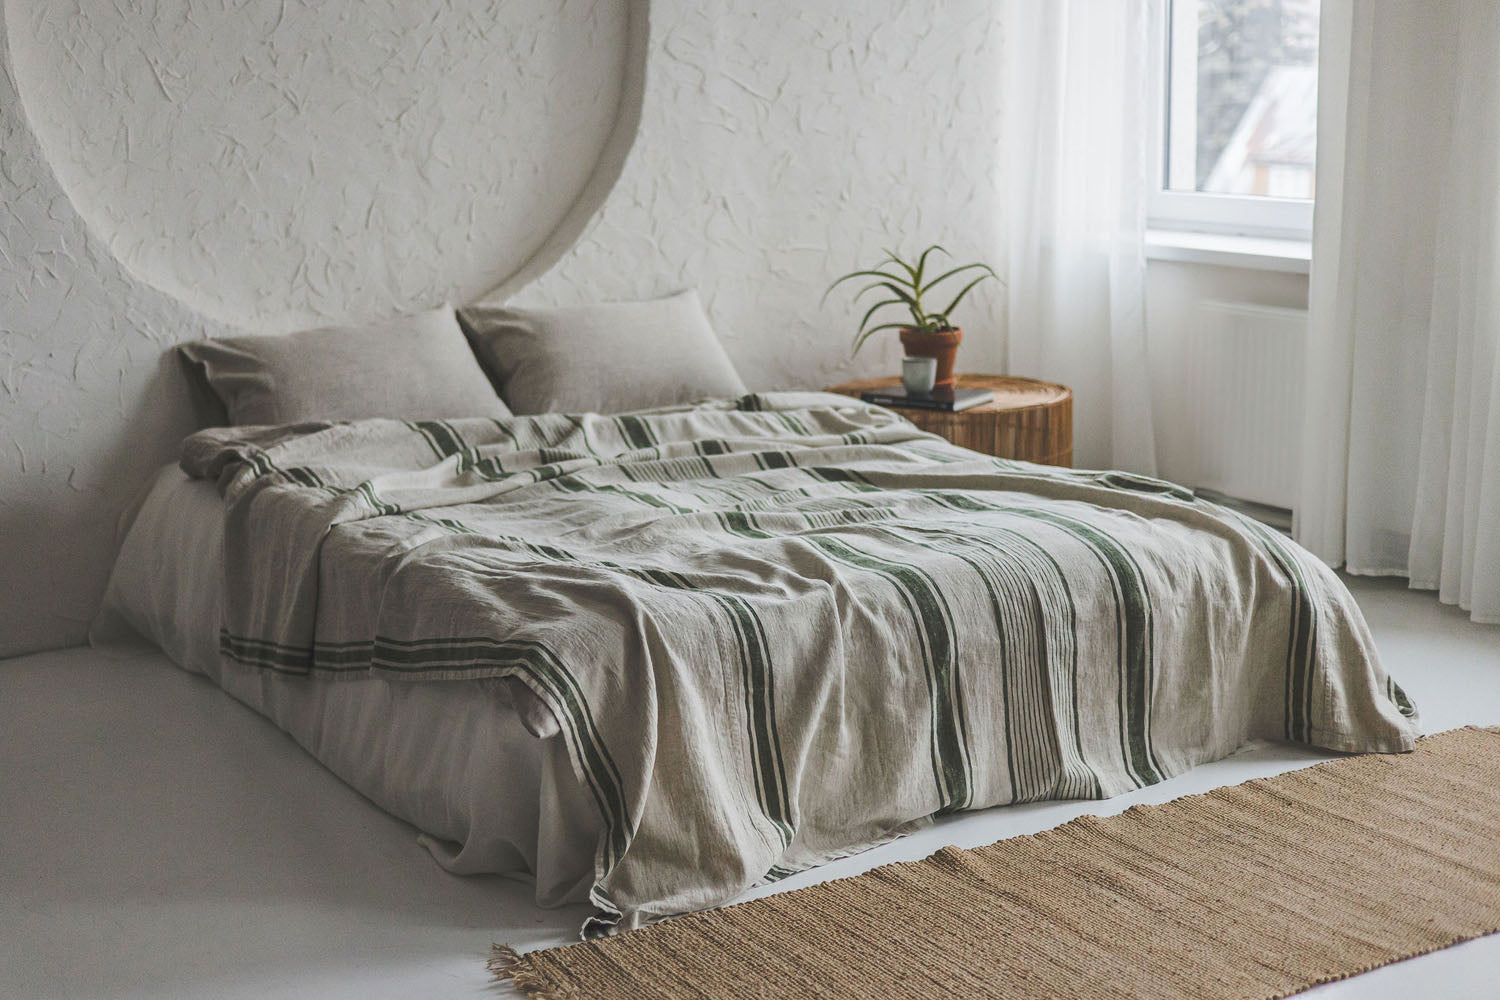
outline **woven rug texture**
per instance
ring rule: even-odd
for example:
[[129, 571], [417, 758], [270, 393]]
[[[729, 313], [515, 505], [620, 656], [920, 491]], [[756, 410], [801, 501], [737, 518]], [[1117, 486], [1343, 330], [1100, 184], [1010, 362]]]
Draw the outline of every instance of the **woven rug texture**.
[[538, 1000], [758, 1000], [798, 998], [1276, 998], [1500, 930], [1500, 730], [1468, 728], [1423, 738], [1412, 754], [1355, 756], [1107, 817], [1085, 816], [1048, 831], [972, 849], [945, 848], [927, 858], [711, 911], [693, 913], [617, 937], [523, 954], [498, 946], [489, 964], [496, 975]]

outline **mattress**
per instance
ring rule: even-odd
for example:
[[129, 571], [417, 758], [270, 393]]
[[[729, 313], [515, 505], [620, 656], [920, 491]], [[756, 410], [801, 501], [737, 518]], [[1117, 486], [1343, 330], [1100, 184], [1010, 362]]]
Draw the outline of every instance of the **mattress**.
[[220, 655], [218, 638], [223, 587], [224, 504], [212, 484], [190, 478], [174, 465], [161, 470], [127, 532], [92, 634], [95, 646], [105, 649], [142, 638], [158, 646], [181, 668], [207, 676], [232, 696], [270, 719], [332, 772], [383, 809], [417, 827], [421, 841], [444, 868], [459, 874], [490, 873], [533, 877], [539, 905], [552, 906], [587, 899], [601, 823], [595, 806], [578, 785], [560, 737], [537, 738], [519, 715], [504, 684], [490, 679], [413, 685], [371, 677], [332, 680], [280, 674], [245, 666]]

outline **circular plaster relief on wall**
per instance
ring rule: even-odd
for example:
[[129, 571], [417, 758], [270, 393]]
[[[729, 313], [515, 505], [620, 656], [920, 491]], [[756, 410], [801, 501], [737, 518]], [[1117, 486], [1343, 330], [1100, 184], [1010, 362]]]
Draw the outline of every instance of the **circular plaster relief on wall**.
[[520, 270], [576, 207], [581, 193], [603, 200], [595, 169], [622, 137], [611, 135], [626, 78], [629, 4], [591, 0], [364, 0], [358, 4], [312, 0], [160, 0], [146, 8], [104, 0], [4, 0], [11, 59], [25, 112], [55, 175], [80, 215], [132, 274], [220, 321], [251, 329], [278, 330], [373, 318], [450, 301], [468, 301]]

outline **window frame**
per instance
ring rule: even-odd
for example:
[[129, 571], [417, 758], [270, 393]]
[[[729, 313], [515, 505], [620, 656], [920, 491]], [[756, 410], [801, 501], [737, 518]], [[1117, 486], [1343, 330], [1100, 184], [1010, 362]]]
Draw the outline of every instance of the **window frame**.
[[[1303, 241], [1311, 238], [1314, 201], [1266, 196], [1248, 196], [1172, 190], [1167, 187], [1174, 153], [1171, 140], [1173, 119], [1180, 123], [1194, 123], [1197, 103], [1172, 105], [1173, 79], [1196, 82], [1197, 22], [1198, 0], [1157, 0], [1160, 6], [1151, 59], [1156, 70], [1156, 88], [1150, 138], [1152, 179], [1147, 192], [1147, 225], [1155, 230]], [[1184, 155], [1185, 144], [1179, 142], [1175, 154], [1180, 168], [1188, 166]]]

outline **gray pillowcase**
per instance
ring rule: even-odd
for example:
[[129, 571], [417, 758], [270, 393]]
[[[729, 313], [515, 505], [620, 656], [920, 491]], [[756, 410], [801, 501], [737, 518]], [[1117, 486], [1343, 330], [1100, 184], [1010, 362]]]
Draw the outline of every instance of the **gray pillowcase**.
[[623, 412], [717, 397], [737, 397], [748, 392], [711, 327], [695, 290], [656, 300], [549, 309], [472, 306], [458, 312], [478, 356], [508, 404], [518, 415], [548, 412]]
[[483, 373], [449, 306], [366, 326], [321, 328], [282, 336], [237, 337], [200, 341], [177, 348], [194, 380], [205, 385], [223, 405], [231, 425], [272, 424], [385, 417], [405, 419], [512, 416]]

